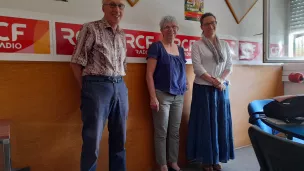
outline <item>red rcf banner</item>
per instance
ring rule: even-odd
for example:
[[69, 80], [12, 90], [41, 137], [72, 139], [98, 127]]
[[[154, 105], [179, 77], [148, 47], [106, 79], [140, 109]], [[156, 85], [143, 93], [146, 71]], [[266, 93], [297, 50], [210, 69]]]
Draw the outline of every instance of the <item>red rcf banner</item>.
[[258, 42], [246, 41], [239, 41], [239, 59], [242, 60], [254, 60], [259, 59], [260, 56], [261, 58], [261, 54], [262, 44]]
[[191, 50], [192, 44], [198, 40], [202, 39], [200, 38], [202, 37], [188, 36], [183, 35], [179, 35], [177, 36], [176, 37], [175, 42], [179, 45], [184, 48], [186, 59], [191, 59]]
[[[147, 51], [149, 47], [152, 43], [157, 41], [161, 39], [161, 33], [142, 31], [141, 31], [125, 29], [127, 46], [127, 56], [130, 57], [138, 57], [143, 58], [147, 57]], [[192, 43], [196, 42], [195, 41], [200, 39], [200, 37], [177, 35], [175, 41], [175, 43], [184, 48], [186, 59], [190, 59], [191, 57], [191, 49]]]
[[124, 29], [124, 31], [126, 35], [127, 55], [127, 57], [147, 57], [147, 51], [150, 45], [154, 42], [160, 39], [160, 34], [153, 32], [141, 31]]
[[67, 23], [55, 22], [56, 41], [56, 54], [61, 55], [72, 55], [74, 48], [74, 47], [76, 44], [76, 40], [78, 36], [79, 32], [80, 28], [81, 30], [82, 25], [78, 24], [71, 24]]
[[[152, 43], [161, 39], [161, 33], [143, 31], [124, 29], [126, 36], [127, 53], [127, 57], [132, 57], [145, 58], [147, 55], [147, 51], [149, 47]], [[70, 55], [73, 53], [74, 47], [76, 43], [79, 32], [82, 25], [78, 24], [63, 23], [55, 22], [56, 38], [56, 55]], [[200, 37], [178, 35], [175, 40], [175, 44], [176, 43], [184, 48], [186, 57], [188, 60], [191, 56], [191, 46], [193, 42], [200, 39]]]
[[50, 41], [49, 22], [47, 21], [20, 18], [0, 16], [0, 52], [7, 53], [21, 53], [44, 54], [50, 54]]

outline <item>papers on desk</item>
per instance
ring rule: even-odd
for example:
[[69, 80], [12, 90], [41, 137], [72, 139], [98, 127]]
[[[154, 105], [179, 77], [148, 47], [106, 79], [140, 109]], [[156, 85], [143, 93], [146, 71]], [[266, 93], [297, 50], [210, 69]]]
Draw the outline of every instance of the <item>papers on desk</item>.
[[290, 123], [286, 123], [285, 121], [273, 118], [269, 117], [265, 117], [267, 118], [263, 118], [269, 122], [279, 125], [304, 125], [304, 122], [300, 123], [302, 124]]

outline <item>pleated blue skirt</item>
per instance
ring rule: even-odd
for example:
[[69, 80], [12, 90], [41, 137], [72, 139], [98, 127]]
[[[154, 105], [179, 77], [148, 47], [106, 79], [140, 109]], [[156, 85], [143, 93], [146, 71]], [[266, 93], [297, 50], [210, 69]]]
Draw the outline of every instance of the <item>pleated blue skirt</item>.
[[187, 159], [191, 162], [199, 162], [205, 164], [218, 164], [219, 162], [226, 163], [231, 159], [235, 158], [234, 152], [234, 148], [232, 128], [232, 124], [228, 84], [224, 91], [220, 91], [214, 87], [205, 85], [201, 85], [194, 83], [190, 116], [188, 127], [187, 148]]

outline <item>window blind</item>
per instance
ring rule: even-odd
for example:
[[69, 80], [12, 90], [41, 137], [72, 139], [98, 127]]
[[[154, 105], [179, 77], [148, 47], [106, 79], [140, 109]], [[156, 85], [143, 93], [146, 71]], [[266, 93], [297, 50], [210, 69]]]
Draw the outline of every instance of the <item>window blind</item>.
[[290, 3], [290, 11], [291, 15], [290, 24], [290, 28], [291, 30], [295, 30], [304, 29], [304, 0], [291, 0]]

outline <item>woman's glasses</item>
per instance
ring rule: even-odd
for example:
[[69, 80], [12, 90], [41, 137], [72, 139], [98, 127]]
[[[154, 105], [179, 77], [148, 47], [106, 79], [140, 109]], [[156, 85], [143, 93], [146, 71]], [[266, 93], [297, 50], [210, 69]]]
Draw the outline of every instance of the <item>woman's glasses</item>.
[[203, 26], [207, 26], [206, 27], [210, 25], [215, 26], [217, 25], [217, 21], [213, 21], [213, 22], [203, 24]]
[[174, 30], [178, 30], [179, 27], [177, 26], [166, 26], [162, 29], [167, 30], [171, 29]]

